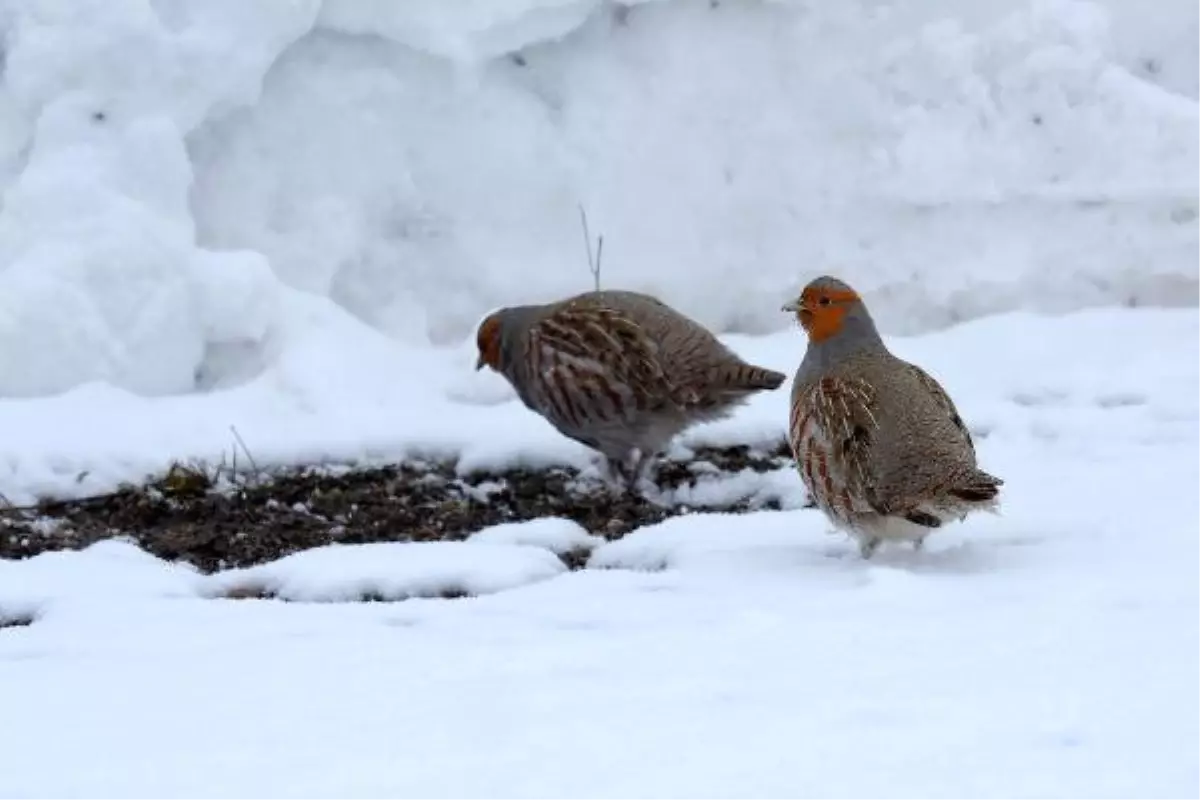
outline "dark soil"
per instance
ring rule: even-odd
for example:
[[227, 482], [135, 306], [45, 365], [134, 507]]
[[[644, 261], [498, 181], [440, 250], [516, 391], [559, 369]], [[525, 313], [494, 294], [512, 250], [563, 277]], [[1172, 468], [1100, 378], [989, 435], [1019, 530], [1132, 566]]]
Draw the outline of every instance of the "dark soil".
[[9, 615], [0, 610], [0, 630], [7, 628], [25, 627], [31, 625], [34, 621], [34, 617], [26, 614]]
[[[582, 485], [573, 469], [559, 468], [456, 475], [454, 463], [411, 464], [365, 469], [307, 469], [286, 471], [234, 482], [214, 480], [206, 470], [176, 465], [160, 479], [103, 496], [74, 500], [46, 500], [34, 507], [0, 509], [0, 558], [24, 558], [51, 550], [80, 549], [100, 540], [123, 535], [159, 558], [187, 561], [206, 572], [270, 561], [301, 550], [332, 543], [457, 540], [491, 524], [551, 516], [573, 519], [594, 534], [615, 540], [633, 529], [684, 513], [715, 510], [737, 512], [779, 506], [771, 500], [754, 506], [748, 497], [725, 507], [668, 507], [597, 485]], [[769, 452], [756, 452], [744, 447], [698, 451], [691, 462], [660, 461], [655, 480], [662, 489], [696, 483], [698, 462], [706, 462], [724, 473], [748, 469], [763, 472], [788, 467], [791, 459], [784, 444]], [[565, 554], [567, 565], [578, 569], [587, 553]]]

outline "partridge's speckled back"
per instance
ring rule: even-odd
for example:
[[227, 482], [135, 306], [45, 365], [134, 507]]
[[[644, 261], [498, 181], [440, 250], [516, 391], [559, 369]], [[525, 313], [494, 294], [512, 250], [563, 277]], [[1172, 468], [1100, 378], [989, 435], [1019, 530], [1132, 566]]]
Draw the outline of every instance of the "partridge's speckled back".
[[786, 379], [783, 374], [746, 364], [700, 325], [647, 294], [610, 290], [582, 294], [556, 303], [501, 310], [501, 369], [527, 406], [543, 416], [564, 434], [617, 459], [634, 449], [657, 453], [675, 435], [694, 422], [725, 416], [755, 391], [777, 388]]
[[724, 417], [756, 391], [777, 389], [787, 379], [784, 374], [748, 364], [719, 341], [707, 328], [649, 295], [630, 291], [608, 290], [581, 295], [579, 302], [604, 306], [619, 310], [637, 323], [658, 346], [663, 368], [669, 381], [693, 398], [688, 410], [696, 419]]

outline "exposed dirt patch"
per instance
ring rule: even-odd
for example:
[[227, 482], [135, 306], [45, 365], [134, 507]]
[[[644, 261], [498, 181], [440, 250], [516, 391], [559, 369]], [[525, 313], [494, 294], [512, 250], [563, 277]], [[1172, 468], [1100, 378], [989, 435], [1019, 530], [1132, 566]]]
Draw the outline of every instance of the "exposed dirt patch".
[[467, 598], [475, 596], [464, 589], [448, 587], [438, 592], [389, 595], [376, 592], [365, 592], [357, 597], [346, 600], [328, 601], [296, 600], [279, 594], [261, 585], [253, 584], [231, 586], [224, 593], [214, 596], [221, 599], [244, 600], [273, 600], [292, 603], [336, 602], [387, 603], [395, 603], [413, 599], [438, 599], [449, 600]]
[[0, 630], [11, 628], [24, 627], [32, 625], [35, 620], [34, 616], [29, 614], [21, 613], [10, 614], [0, 610]]
[[[633, 529], [684, 513], [715, 510], [741, 512], [752, 509], [749, 497], [720, 506], [695, 506], [685, 509], [657, 505], [638, 495], [618, 493], [596, 484], [583, 484], [574, 469], [514, 470], [458, 476], [453, 462], [342, 470], [316, 469], [291, 470], [233, 483], [215, 481], [205, 470], [176, 466], [158, 480], [103, 496], [71, 501], [47, 500], [34, 507], [0, 509], [0, 558], [24, 558], [49, 550], [80, 549], [102, 539], [127, 535], [156, 557], [190, 562], [206, 572], [267, 562], [301, 550], [332, 543], [459, 540], [488, 525], [551, 516], [573, 519], [592, 533], [608, 539], [619, 538]], [[655, 479], [663, 489], [696, 483], [695, 463], [705, 462], [721, 472], [768, 471], [786, 467], [791, 462], [785, 443], [767, 453], [744, 447], [700, 450], [690, 462], [660, 461]], [[562, 559], [574, 569], [582, 565], [587, 553], [566, 553]], [[755, 508], [778, 507], [770, 501]]]

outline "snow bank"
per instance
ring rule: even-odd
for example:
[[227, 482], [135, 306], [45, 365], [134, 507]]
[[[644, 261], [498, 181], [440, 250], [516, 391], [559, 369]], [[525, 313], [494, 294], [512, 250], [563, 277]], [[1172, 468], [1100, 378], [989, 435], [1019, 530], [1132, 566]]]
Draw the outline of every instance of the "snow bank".
[[197, 247], [188, 190], [196, 174], [183, 137], [220, 110], [255, 101], [262, 77], [281, 50], [311, 26], [315, 4], [306, 16], [299, 2], [257, 11], [239, 2], [149, 4], [129, 1], [9, 4], [2, 19], [6, 53], [0, 97], [0, 174], [4, 175], [0, 228], [0, 394], [45, 395], [91, 380], [111, 381], [137, 392], [156, 394], [190, 390], [208, 347], [244, 340], [260, 341], [273, 317], [279, 284], [263, 254], [252, 252], [210, 252]]
[[[940, 3], [891, 11], [855, 4], [812, 12], [790, 4], [652, 3], [622, 12], [598, 11], [569, 37], [525, 47], [517, 63], [476, 42], [470, 22], [439, 45], [431, 34], [400, 31], [393, 16], [334, 29], [376, 32], [383, 41], [320, 31], [294, 46], [268, 75], [263, 104], [205, 128], [191, 139], [198, 168], [196, 207], [204, 242], [265, 251], [287, 281], [322, 292], [393, 335], [451, 341], [465, 334], [484, 311], [498, 304], [554, 297], [588, 286], [575, 204], [581, 200], [606, 238], [607, 282], [656, 291], [717, 328], [763, 332], [781, 326], [771, 311], [813, 273], [834, 268], [889, 301], [879, 316], [895, 330], [917, 330], [1000, 309], [1033, 306], [1055, 310], [1099, 303], [1194, 301], [1196, 100], [1148, 82], [1117, 61], [1108, 32], [1115, 19], [1100, 6], [1041, 2], [1004, 13], [997, 2], [967, 15]], [[530, 41], [551, 23], [530, 11]], [[1194, 41], [1164, 59], [1194, 60]], [[1157, 54], [1161, 39], [1139, 43]], [[1184, 22], [1196, 11], [1174, 6]]]
[[4, 57], [0, 107], [0, 396], [43, 396], [98, 380], [152, 396], [222, 388], [260, 375], [299, 346], [307, 293], [395, 340], [416, 344], [460, 342], [489, 307], [562, 295], [588, 286], [575, 204], [582, 202], [605, 240], [604, 282], [655, 291], [718, 329], [766, 332], [785, 325], [774, 309], [813, 273], [834, 270], [866, 288], [890, 331], [917, 331], [1008, 308], [1060, 310], [1100, 304], [1196, 304], [1197, 227], [1196, 5], [1189, 0], [1156, 3], [1154, 16], [1131, 2], [836, 3], [662, 2], [612, 5], [594, 0], [533, 0], [379, 3], [372, 0], [304, 0], [264, 5], [228, 0], [90, 0], [68, 4], [31, 0], [0, 11]]
[[562, 561], [546, 548], [511, 544], [468, 544], [460, 542], [418, 542], [335, 545], [309, 549], [266, 564], [216, 573], [204, 588], [209, 596], [231, 596], [264, 595], [285, 600], [313, 602], [351, 602], [365, 599], [400, 600], [417, 597], [438, 597], [489, 594], [549, 578], [567, 570]]

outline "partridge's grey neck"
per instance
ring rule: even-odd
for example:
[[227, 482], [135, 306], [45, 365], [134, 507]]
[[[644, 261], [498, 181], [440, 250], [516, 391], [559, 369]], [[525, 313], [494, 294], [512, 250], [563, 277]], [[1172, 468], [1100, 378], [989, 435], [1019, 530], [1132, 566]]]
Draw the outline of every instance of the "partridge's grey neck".
[[837, 333], [820, 342], [809, 342], [797, 376], [802, 381], [821, 373], [851, 356], [866, 352], [888, 352], [871, 316], [862, 302], [856, 302], [849, 307], [842, 320], [842, 327]]

